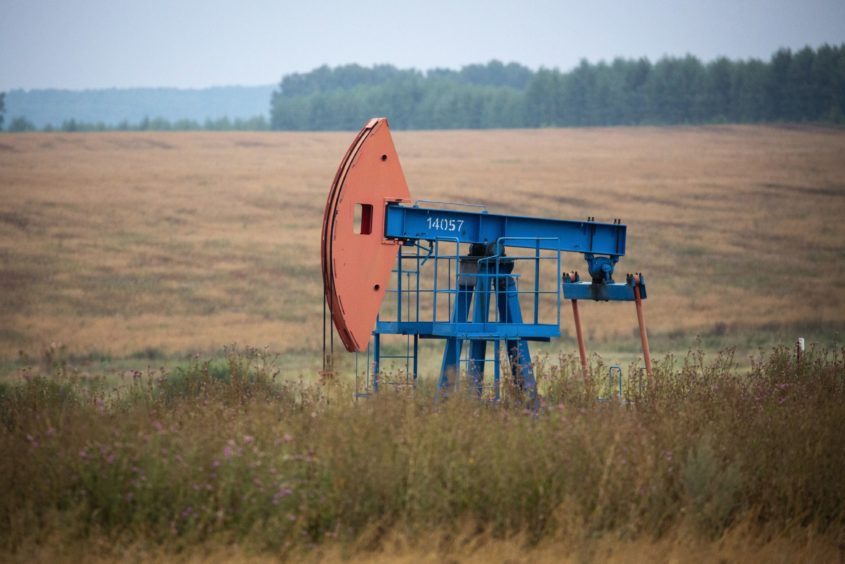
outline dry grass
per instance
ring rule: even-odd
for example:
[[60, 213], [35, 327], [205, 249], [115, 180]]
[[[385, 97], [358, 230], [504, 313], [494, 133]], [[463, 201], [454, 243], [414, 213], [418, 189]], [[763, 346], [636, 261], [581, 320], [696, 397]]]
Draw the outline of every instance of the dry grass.
[[[261, 560], [268, 558], [381, 561], [651, 561], [656, 560], [829, 561], [844, 557], [843, 352], [811, 350], [800, 367], [785, 348], [738, 368], [727, 356], [661, 360], [649, 385], [627, 389], [626, 402], [596, 401], [600, 383], [577, 377], [566, 339], [536, 366], [544, 404], [537, 415], [509, 397], [498, 407], [456, 397], [442, 404], [432, 401], [427, 377], [412, 397], [388, 393], [369, 402], [351, 403], [350, 382], [292, 382], [291, 371], [316, 367], [320, 342], [319, 229], [327, 188], [351, 133], [108, 133], [3, 135], [0, 139], [0, 365], [21, 352], [44, 361], [40, 369], [21, 361], [0, 384], [0, 560]], [[570, 218], [623, 218], [629, 226], [629, 252], [620, 269], [643, 271], [649, 284], [648, 314], [655, 353], [685, 347], [696, 333], [708, 349], [728, 344], [756, 345], [802, 334], [831, 342], [845, 325], [845, 130], [820, 128], [710, 127], [468, 132], [413, 132], [394, 135], [413, 194], [418, 198], [479, 201], [496, 211]], [[126, 355], [133, 364], [164, 355], [208, 354], [231, 342], [268, 347], [270, 354], [253, 350], [176, 370], [103, 377], [66, 364], [68, 356]], [[592, 349], [635, 351], [631, 305], [585, 304], [583, 312]], [[565, 268], [584, 268], [570, 257]]]
[[574, 362], [547, 368], [543, 406], [533, 413], [512, 393], [498, 406], [457, 394], [438, 402], [425, 385], [413, 394], [385, 392], [369, 401], [354, 402], [345, 382], [324, 386], [278, 379], [278, 367], [260, 351], [230, 349], [225, 368], [199, 362], [163, 377], [138, 374], [116, 390], [101, 379], [83, 378], [57, 363], [49, 378], [28, 371], [14, 384], [0, 383], [0, 550], [0, 560], [183, 559], [187, 560], [280, 558], [292, 561], [351, 558], [361, 561], [695, 561], [719, 559], [809, 561], [834, 561], [845, 543], [845, 436], [839, 431], [845, 414], [845, 350], [810, 351], [799, 364], [785, 348], [758, 359], [750, 373], [739, 372], [728, 355], [707, 360], [700, 354], [661, 362], [645, 388], [630, 387], [623, 401], [597, 401], [593, 381], [582, 379]]
[[[320, 345], [319, 229], [326, 192], [338, 162], [351, 138], [351, 133], [106, 133], [3, 135], [0, 151], [0, 355], [11, 359], [21, 350], [35, 357], [48, 342], [63, 342], [74, 355], [182, 354], [188, 351], [213, 351], [237, 341], [311, 358]], [[725, 126], [721, 127], [395, 133], [395, 139], [414, 197], [484, 202], [491, 210], [568, 218], [622, 218], [629, 226], [629, 252], [619, 269], [645, 272], [649, 286], [648, 318], [656, 353], [684, 346], [692, 335], [753, 335], [783, 328], [791, 338], [798, 330], [827, 336], [845, 326], [845, 158], [845, 129]], [[583, 315], [592, 346], [633, 346], [631, 306], [586, 304]], [[570, 257], [564, 267], [584, 270], [580, 258]]]
[[[751, 531], [743, 523], [716, 540], [704, 539], [683, 531], [675, 531], [660, 539], [646, 539], [630, 540], [615, 538], [588, 539], [580, 543], [552, 540], [537, 546], [528, 545], [523, 538], [498, 539], [472, 532], [456, 535], [451, 531], [430, 534], [421, 539], [411, 539], [392, 533], [379, 548], [356, 551], [346, 546], [336, 546], [331, 543], [298, 553], [289, 560], [305, 563], [339, 562], [375, 564], [461, 563], [472, 564], [506, 563], [511, 564], [535, 564], [602, 562], [609, 564], [663, 562], [819, 563], [840, 562], [845, 558], [845, 547], [832, 539], [801, 530], [767, 539]], [[96, 538], [82, 544], [63, 545], [59, 543], [33, 546], [8, 557], [8, 562], [74, 562], [83, 561], [96, 564], [114, 562], [183, 562], [189, 564], [216, 564], [239, 563], [259, 564], [279, 562], [279, 555], [256, 552], [238, 545], [220, 546], [213, 543], [176, 552], [144, 543], [116, 547], [108, 538]]]

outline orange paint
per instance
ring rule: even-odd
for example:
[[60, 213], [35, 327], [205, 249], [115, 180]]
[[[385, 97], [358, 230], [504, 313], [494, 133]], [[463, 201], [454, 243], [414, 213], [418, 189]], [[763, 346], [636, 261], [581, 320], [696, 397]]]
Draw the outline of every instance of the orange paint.
[[[410, 195], [385, 118], [374, 118], [359, 132], [338, 168], [324, 212], [321, 255], [325, 295], [335, 327], [346, 349], [351, 352], [365, 350], [376, 321], [398, 253], [400, 242], [384, 239], [385, 206], [391, 202], [410, 202]], [[359, 211], [358, 222], [355, 217], [356, 205]]]
[[[574, 321], [576, 332], [576, 336], [581, 364], [582, 376], [586, 378], [589, 372], [589, 368], [584, 340], [583, 336], [580, 316], [578, 304], [578, 300], [571, 300]], [[573, 283], [577, 280], [576, 272], [571, 272], [573, 273], [565, 274]]]
[[650, 355], [650, 351], [643, 310], [640, 288], [640, 279], [639, 275], [633, 275], [635, 303], [642, 348], [647, 375], [652, 377], [652, 364]]

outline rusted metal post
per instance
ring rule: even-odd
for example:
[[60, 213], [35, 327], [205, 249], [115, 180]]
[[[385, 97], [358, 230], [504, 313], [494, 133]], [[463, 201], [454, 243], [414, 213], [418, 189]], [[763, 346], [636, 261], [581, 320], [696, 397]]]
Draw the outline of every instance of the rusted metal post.
[[639, 275], [634, 275], [633, 279], [634, 285], [634, 295], [640, 336], [647, 376], [652, 376], [652, 366], [647, 333], [645, 325], [644, 315], [639, 285], [640, 281]]
[[[588, 374], [588, 368], [587, 356], [583, 336], [579, 311], [578, 304], [578, 300], [571, 300], [575, 326], [580, 359], [582, 371], [582, 376], [586, 378]], [[576, 275], [573, 273], [566, 274], [572, 282], [576, 281]]]
[[585, 345], [581, 325], [578, 304], [578, 300], [571, 300], [576, 331], [576, 335], [578, 346], [582, 372], [582, 374], [585, 378], [588, 374], [588, 366]]

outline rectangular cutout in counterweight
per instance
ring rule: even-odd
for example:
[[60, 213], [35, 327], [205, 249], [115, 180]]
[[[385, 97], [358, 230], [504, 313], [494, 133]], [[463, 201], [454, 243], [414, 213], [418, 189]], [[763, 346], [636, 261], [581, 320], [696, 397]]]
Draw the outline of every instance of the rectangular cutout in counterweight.
[[373, 206], [369, 204], [356, 204], [354, 207], [353, 232], [357, 234], [371, 234], [372, 230]]

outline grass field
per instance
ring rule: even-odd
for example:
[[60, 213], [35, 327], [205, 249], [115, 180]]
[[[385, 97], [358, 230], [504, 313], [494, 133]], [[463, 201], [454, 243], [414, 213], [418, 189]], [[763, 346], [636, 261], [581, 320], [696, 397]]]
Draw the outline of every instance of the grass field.
[[829, 562], [841, 558], [845, 537], [845, 438], [840, 428], [845, 416], [845, 351], [810, 351], [798, 364], [788, 348], [758, 358], [750, 372], [738, 371], [730, 356], [691, 355], [680, 361], [662, 360], [645, 387], [629, 386], [622, 401], [597, 402], [595, 382], [581, 377], [575, 361], [544, 367], [542, 406], [532, 413], [510, 387], [498, 407], [457, 394], [444, 402], [434, 401], [430, 384], [411, 393], [386, 391], [370, 401], [355, 403], [349, 382], [310, 384], [283, 378], [270, 358], [260, 351], [229, 349], [224, 368], [198, 361], [166, 375], [135, 373], [117, 389], [104, 378], [84, 377], [58, 364], [48, 377], [27, 370], [18, 385], [0, 384], [0, 556], [18, 561], [168, 559], [221, 560], [263, 558], [434, 561], [808, 561]]
[[[320, 345], [319, 228], [328, 187], [351, 133], [108, 133], [85, 135], [58, 134], [8, 135], [0, 139], [0, 320], [0, 355], [13, 360], [21, 351], [36, 358], [49, 343], [63, 343], [73, 357], [148, 357], [210, 353], [231, 342], [260, 346], [298, 357], [304, 370]], [[747, 348], [801, 335], [824, 341], [845, 326], [845, 158], [845, 133], [842, 129], [726, 126], [701, 128], [649, 128], [473, 132], [397, 132], [394, 137], [414, 198], [483, 202], [493, 211], [567, 218], [622, 218], [629, 226], [628, 254], [618, 270], [645, 272], [649, 286], [648, 319], [655, 353], [682, 350], [699, 334], [710, 348], [732, 345]], [[582, 307], [591, 350], [635, 350], [634, 316], [626, 305], [586, 304]], [[584, 269], [581, 258], [565, 257], [564, 269]], [[571, 338], [557, 348], [572, 350]], [[562, 329], [572, 332], [568, 316]]]
[[[658, 371], [651, 383], [626, 388], [624, 402], [594, 400], [607, 391], [575, 370], [571, 323], [564, 309], [563, 339], [539, 349], [538, 366], [544, 405], [535, 416], [512, 393], [498, 409], [473, 401], [433, 402], [430, 388], [441, 351], [429, 344], [417, 395], [387, 394], [375, 401], [353, 403], [349, 378], [319, 383], [322, 313], [318, 233], [328, 188], [352, 133], [171, 133], [17, 134], [0, 136], [0, 448], [0, 559], [21, 560], [326, 558], [464, 560], [831, 560], [842, 557], [845, 540], [845, 446], [842, 442], [845, 304], [845, 129], [815, 127], [700, 127], [393, 133], [414, 198], [482, 202], [492, 211], [565, 218], [621, 218], [628, 226], [628, 252], [618, 271], [642, 271], [648, 281], [647, 319]], [[584, 304], [582, 310], [589, 348], [606, 362], [638, 363], [635, 315], [631, 304]], [[789, 350], [798, 335], [815, 344], [801, 364]], [[585, 270], [580, 258], [565, 257], [564, 269]], [[341, 375], [351, 367], [351, 355], [342, 355]]]

